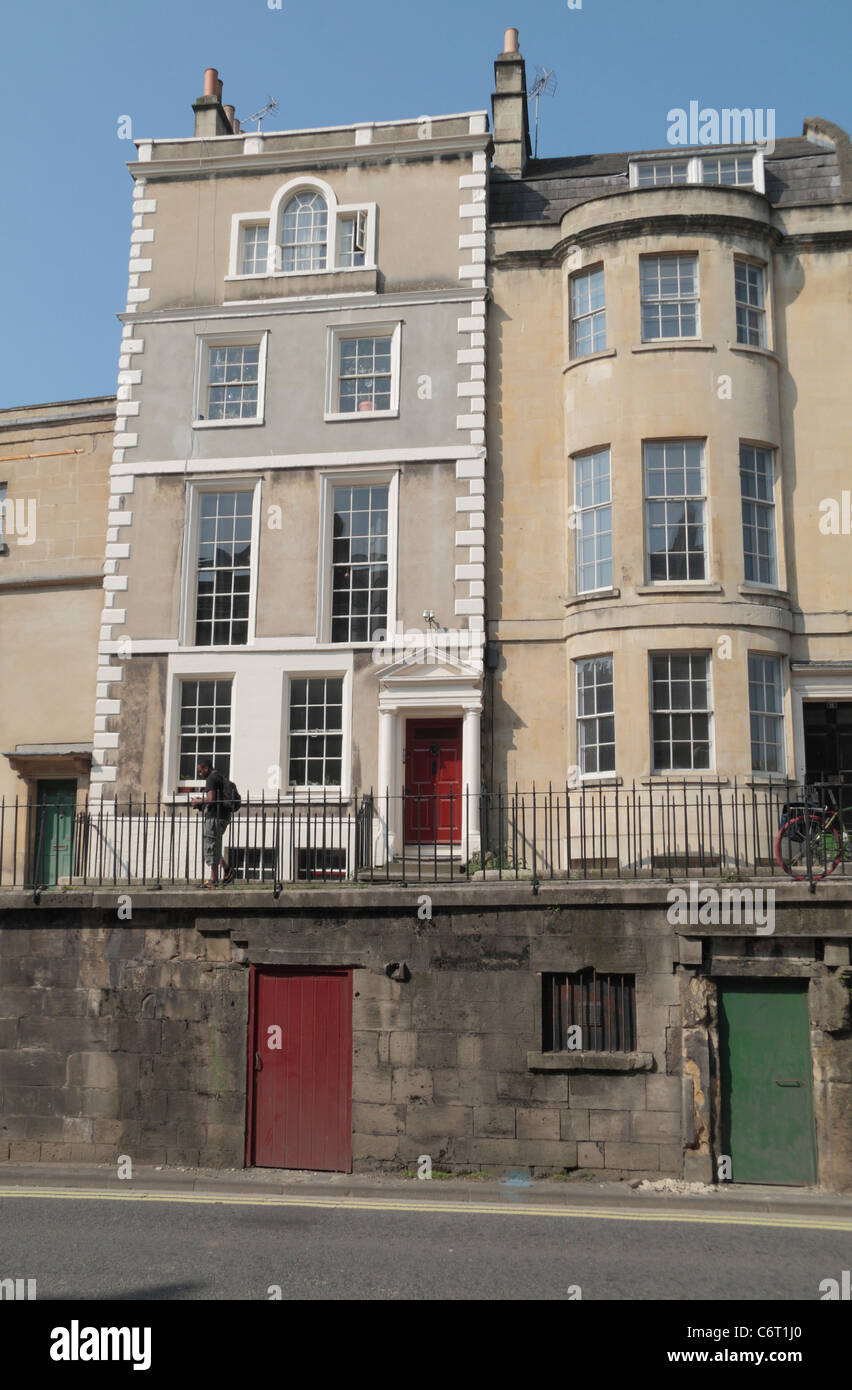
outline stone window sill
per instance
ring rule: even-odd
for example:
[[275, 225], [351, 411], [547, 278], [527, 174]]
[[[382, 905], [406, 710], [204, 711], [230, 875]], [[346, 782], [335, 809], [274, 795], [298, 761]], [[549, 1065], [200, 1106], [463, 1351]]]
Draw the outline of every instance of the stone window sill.
[[637, 586], [636, 591], [637, 595], [666, 594], [696, 594], [700, 595], [722, 593], [722, 585], [716, 582], [692, 581], [670, 583], [666, 582]]
[[628, 1072], [647, 1071], [653, 1068], [654, 1063], [653, 1054], [641, 1052], [584, 1052], [579, 1050], [547, 1053], [541, 1052], [527, 1052], [527, 1068], [532, 1071], [595, 1071]]
[[573, 358], [563, 367], [563, 374], [582, 364], [592, 361], [615, 357], [617, 353], [615, 348], [598, 351]]
[[609, 600], [618, 599], [621, 595], [621, 590], [617, 588], [604, 589], [591, 591], [575, 595], [566, 600], [564, 606], [568, 608], [581, 604], [593, 602], [597, 600]]
[[738, 592], [743, 596], [770, 597], [784, 600], [789, 603], [791, 599], [788, 591], [775, 586], [744, 582], [738, 586]]
[[778, 355], [771, 350], [765, 347], [749, 344], [729, 342], [728, 347], [730, 351], [742, 353], [766, 358], [777, 363], [780, 362]]
[[675, 772], [643, 776], [638, 779], [641, 785], [646, 786], [652, 789], [672, 785], [676, 790], [684, 786], [691, 787], [700, 787], [708, 784], [717, 785], [728, 785], [731, 779], [726, 776], [720, 776], [709, 769], [702, 772], [690, 771], [679, 774]]
[[714, 344], [694, 340], [676, 339], [657, 341], [645, 343], [632, 347], [632, 353], [638, 353], [675, 350], [693, 350], [709, 352], [715, 352], [716, 348]]

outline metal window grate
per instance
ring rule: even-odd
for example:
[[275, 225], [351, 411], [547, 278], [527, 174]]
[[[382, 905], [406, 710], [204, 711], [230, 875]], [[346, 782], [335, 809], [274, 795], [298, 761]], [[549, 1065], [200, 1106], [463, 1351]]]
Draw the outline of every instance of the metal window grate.
[[347, 875], [347, 853], [345, 849], [331, 848], [298, 849], [297, 881], [346, 879]]
[[572, 1040], [568, 1030], [579, 1026], [579, 1050], [593, 1052], [629, 1052], [636, 1049], [635, 975], [598, 974], [593, 968], [573, 974], [552, 974], [543, 976], [543, 1051], [565, 1051]]

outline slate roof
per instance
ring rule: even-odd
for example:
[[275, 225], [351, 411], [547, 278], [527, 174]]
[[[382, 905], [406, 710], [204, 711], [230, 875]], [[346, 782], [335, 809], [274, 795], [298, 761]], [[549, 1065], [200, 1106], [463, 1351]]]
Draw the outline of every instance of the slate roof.
[[[631, 158], [660, 151], [630, 151], [626, 152], [531, 160], [523, 178], [492, 179], [490, 213], [492, 223], [519, 222], [556, 223], [569, 208], [599, 196], [629, 188], [628, 162]], [[765, 158], [766, 195], [772, 204], [779, 207], [797, 203], [829, 203], [840, 197], [840, 174], [836, 151], [801, 136], [777, 140], [772, 155]], [[681, 146], [666, 152], [669, 156], [707, 153], [706, 148]]]

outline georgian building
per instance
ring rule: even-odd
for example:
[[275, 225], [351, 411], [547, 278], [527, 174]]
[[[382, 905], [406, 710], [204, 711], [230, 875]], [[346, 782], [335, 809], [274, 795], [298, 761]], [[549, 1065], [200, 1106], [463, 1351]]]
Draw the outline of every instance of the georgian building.
[[91, 764], [98, 634], [103, 582], [103, 522], [108, 494], [111, 438], [115, 417], [114, 396], [7, 408], [0, 412], [0, 884], [52, 883], [73, 873], [74, 813], [86, 804]]
[[852, 241], [852, 150], [847, 133], [823, 119], [806, 119], [802, 135], [774, 143], [531, 159], [524, 68], [514, 30], [497, 63], [494, 170], [490, 188], [492, 290], [489, 374], [492, 541], [488, 564], [488, 628], [502, 661], [493, 688], [493, 739], [488, 758], [496, 780], [566, 781], [586, 789], [708, 779], [722, 785], [831, 780], [852, 771], [852, 587], [841, 505], [848, 496], [850, 269]]
[[[441, 839], [442, 853], [477, 844], [476, 804], [464, 791], [479, 791], [484, 609], [485, 198], [489, 137], [485, 112], [283, 133], [242, 133], [209, 68], [192, 137], [137, 142], [129, 285], [122, 337], [92, 782], [103, 803], [187, 802], [199, 754], [208, 754], [248, 798], [333, 803], [339, 812], [336, 834], [300, 868], [351, 869], [356, 801], [373, 793], [375, 854], [393, 854], [401, 840]], [[403, 810], [404, 791], [427, 798], [437, 786], [454, 804], [451, 822], [440, 826]], [[247, 871], [262, 871], [265, 845], [235, 847]]]

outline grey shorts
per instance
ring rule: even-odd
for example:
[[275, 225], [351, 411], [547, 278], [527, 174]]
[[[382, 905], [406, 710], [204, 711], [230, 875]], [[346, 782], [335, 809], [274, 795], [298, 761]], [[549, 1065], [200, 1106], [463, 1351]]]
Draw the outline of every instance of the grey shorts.
[[223, 837], [228, 825], [228, 819], [220, 819], [205, 813], [204, 817], [203, 840], [203, 848], [204, 862], [211, 866], [217, 865], [222, 855]]

